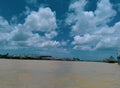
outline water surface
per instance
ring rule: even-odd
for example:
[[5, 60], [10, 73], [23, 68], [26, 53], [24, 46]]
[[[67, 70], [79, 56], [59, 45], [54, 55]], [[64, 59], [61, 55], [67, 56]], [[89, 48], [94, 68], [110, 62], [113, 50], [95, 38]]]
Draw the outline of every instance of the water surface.
[[63, 61], [65, 62], [57, 61], [46, 61], [28, 60], [0, 60], [0, 88], [120, 88], [120, 66], [117, 64], [100, 63], [92, 62], [71, 62]]

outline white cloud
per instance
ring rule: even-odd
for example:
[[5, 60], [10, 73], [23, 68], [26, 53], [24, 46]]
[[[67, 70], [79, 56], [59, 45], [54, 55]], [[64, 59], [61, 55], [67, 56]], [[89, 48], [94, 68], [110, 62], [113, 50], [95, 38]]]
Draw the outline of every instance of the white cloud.
[[42, 47], [46, 47], [53, 46], [51, 47], [58, 46], [61, 44], [57, 41], [52, 41], [48, 40], [50, 41], [45, 41], [41, 44], [39, 44], [41, 48]]
[[46, 38], [51, 39], [55, 37], [56, 35], [57, 37], [57, 32], [55, 31], [51, 31], [50, 33], [46, 33], [45, 36]]
[[52, 12], [50, 8], [39, 8], [38, 12], [34, 11], [31, 12], [30, 15], [29, 14], [25, 20], [24, 27], [25, 25], [26, 29], [33, 31], [47, 32], [54, 31], [57, 27], [56, 21], [55, 12]]
[[97, 37], [94, 35], [91, 36], [90, 34], [85, 34], [85, 35], [81, 37], [82, 36], [76, 35], [74, 38], [74, 42], [73, 40], [72, 44], [86, 44], [87, 42], [87, 44], [93, 41], [95, 41], [93, 40]]
[[[84, 11], [84, 7], [86, 3], [85, 0], [79, 0], [75, 2], [70, 5], [69, 10], [70, 8], [70, 13], [68, 14], [68, 18], [66, 19], [66, 23], [69, 25], [71, 25], [73, 26], [71, 26], [72, 30], [71, 34], [74, 35], [87, 33], [85, 32], [91, 32], [95, 29], [94, 25], [95, 24], [90, 21], [94, 19], [94, 14], [91, 10], [90, 12]], [[73, 25], [72, 24], [75, 24]]]
[[[120, 26], [120, 22], [117, 22], [113, 27], [109, 27], [107, 28], [108, 32], [106, 32], [106, 30], [99, 35], [102, 35], [101, 40], [100, 39], [95, 48], [96, 49], [102, 49], [106, 48], [110, 49], [108, 48], [112, 49], [110, 48], [115, 49], [119, 49], [120, 48], [119, 43], [120, 45], [120, 29], [119, 31]], [[109, 32], [109, 30], [110, 30], [110, 31]]]
[[72, 45], [74, 45], [74, 49], [87, 50], [105, 49], [111, 49], [111, 48], [115, 49], [120, 48], [120, 46], [118, 45], [120, 42], [118, 42], [120, 39], [120, 32], [119, 30], [120, 26], [120, 22], [116, 23], [113, 27], [108, 26], [107, 23], [111, 21], [112, 18], [116, 15], [116, 11], [112, 8], [112, 5], [109, 0], [102, 0], [98, 1], [96, 10], [94, 12], [92, 11], [85, 11], [84, 8], [87, 2], [84, 0], [78, 0], [76, 1], [70, 5], [69, 10], [71, 11], [68, 14], [68, 18], [66, 19], [66, 23], [71, 26], [71, 36], [73, 36], [74, 41], [73, 39]]
[[90, 46], [82, 45], [81, 46], [77, 45], [76, 46], [75, 45], [73, 49], [78, 50], [91, 50], [91, 47]]
[[9, 32], [13, 30], [13, 27], [9, 25], [9, 24], [4, 18], [0, 16], [0, 32], [5, 32], [3, 33]]
[[2, 47], [5, 43], [5, 46], [8, 40], [9, 40], [9, 36], [11, 36], [9, 34], [12, 30], [13, 32], [13, 27], [9, 25], [9, 24], [4, 18], [0, 16], [0, 44]]
[[[57, 36], [57, 32], [56, 31], [57, 25], [56, 21], [55, 12], [51, 11], [51, 9], [47, 7], [45, 8], [40, 7], [38, 11], [31, 11], [26, 18], [24, 23], [22, 24], [18, 24], [10, 25], [7, 20], [6, 20], [2, 17], [0, 17], [0, 43], [1, 47], [0, 48], [5, 48], [5, 47], [7, 48], [12, 47], [16, 48], [15, 47], [19, 48], [22, 47], [27, 47], [25, 48], [29, 47], [44, 48], [57, 47], [61, 46], [61, 43], [58, 41], [52, 39]], [[42, 35], [39, 33], [41, 32], [45, 33]]]
[[66, 46], [68, 42], [69, 41], [63, 41], [62, 40], [61, 45]]
[[104, 24], [109, 21], [110, 21], [110, 17], [112, 17], [116, 15], [116, 10], [115, 12], [112, 8], [112, 5], [109, 0], [102, 0], [98, 3], [97, 8], [95, 12], [97, 22], [101, 23], [99, 24], [104, 23]]
[[101, 38], [103, 39], [99, 41], [96, 46], [95, 49], [105, 49], [103, 48], [107, 49], [105, 48], [109, 49], [113, 49], [113, 48], [117, 49], [119, 47], [118, 43], [120, 43], [120, 42], [118, 42], [120, 39], [117, 38], [119, 37], [108, 37], [104, 38]]
[[28, 40], [28, 39], [31, 35], [30, 36], [30, 32], [27, 32], [21, 29], [22, 30], [19, 29], [17, 29], [11, 32], [11, 40], [16, 41], [24, 41]]

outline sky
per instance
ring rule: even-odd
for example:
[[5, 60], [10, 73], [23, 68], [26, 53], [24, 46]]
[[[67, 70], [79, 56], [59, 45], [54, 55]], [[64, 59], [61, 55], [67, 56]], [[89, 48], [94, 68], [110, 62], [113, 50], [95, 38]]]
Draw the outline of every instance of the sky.
[[120, 51], [120, 0], [0, 0], [0, 53], [7, 53], [17, 55], [27, 55], [25, 54], [32, 55], [51, 55], [57, 57], [77, 57], [84, 60], [101, 60], [112, 55], [112, 56], [116, 57], [118, 52]]

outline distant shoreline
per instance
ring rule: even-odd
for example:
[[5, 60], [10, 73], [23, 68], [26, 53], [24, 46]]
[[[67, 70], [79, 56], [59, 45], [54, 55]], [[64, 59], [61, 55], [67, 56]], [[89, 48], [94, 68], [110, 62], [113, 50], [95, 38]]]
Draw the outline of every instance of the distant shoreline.
[[29, 55], [9, 55], [8, 53], [6, 54], [0, 54], [0, 59], [4, 59], [15, 60], [43, 60], [56, 61], [73, 61], [86, 62], [96, 62], [109, 63], [116, 63], [119, 62], [115, 60], [114, 57], [110, 56], [109, 58], [102, 60], [82, 60], [78, 58], [56, 58], [52, 56], [43, 56]]
[[[0, 58], [1, 61], [1, 59], [14, 60], [40, 60], [53, 61], [76, 61], [78, 60], [72, 60], [60, 59], [27, 59], [29, 58], [25, 59], [13, 58]], [[86, 62], [84, 61], [78, 61], [80, 62]], [[92, 61], [91, 60], [91, 62], [92, 62]]]
[[[30, 61], [28, 60], [33, 61], [35, 60], [36, 62], [36, 60], [41, 61], [61, 61], [65, 62], [63, 61], [74, 62], [92, 62], [101, 63], [105, 63], [107, 62], [99, 61], [94, 61], [90, 60], [92, 61], [88, 60], [82, 60], [78, 61], [72, 60], [67, 60], [63, 59], [65, 60], [61, 59], [51, 59], [53, 60], [49, 59], [22, 59], [14, 58], [16, 59], [10, 58], [0, 58], [0, 60], [22, 60], [20, 61], [24, 60], [23, 61], [25, 60]], [[117, 62], [118, 61], [114, 62], [117, 63]], [[114, 63], [113, 62], [113, 64], [114, 64]]]

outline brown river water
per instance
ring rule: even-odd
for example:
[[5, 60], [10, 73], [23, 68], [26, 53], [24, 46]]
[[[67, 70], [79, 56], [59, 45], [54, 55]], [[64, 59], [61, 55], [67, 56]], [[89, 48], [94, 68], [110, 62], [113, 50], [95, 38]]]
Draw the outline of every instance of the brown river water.
[[0, 59], [0, 88], [120, 88], [120, 65], [116, 64], [103, 63], [91, 62], [80, 62], [54, 61], [46, 61], [28, 60], [6, 60], [2, 59], [1, 61]]

